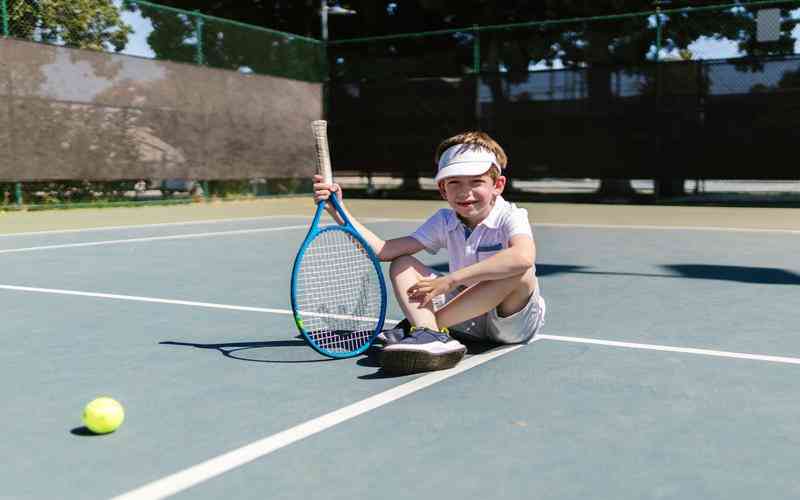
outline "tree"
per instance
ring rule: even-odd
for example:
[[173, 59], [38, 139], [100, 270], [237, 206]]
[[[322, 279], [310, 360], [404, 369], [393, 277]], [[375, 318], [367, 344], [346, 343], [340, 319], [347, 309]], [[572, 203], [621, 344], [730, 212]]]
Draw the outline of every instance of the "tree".
[[272, 29], [306, 36], [319, 37], [320, 26], [318, 12], [319, 7], [319, 0], [166, 0], [159, 0], [159, 4], [169, 6], [188, 11], [197, 11], [207, 15]]
[[116, 51], [123, 50], [132, 31], [132, 27], [122, 21], [119, 11], [111, 0], [10, 0], [8, 6], [10, 36], [48, 43], [62, 44], [68, 47], [98, 50], [106, 50], [110, 45]]
[[276, 13], [298, 9], [287, 5], [285, 10], [278, 9], [282, 2], [256, 2], [242, 9], [242, 2], [208, 2], [170, 1], [172, 7], [183, 9], [187, 7], [202, 7], [202, 10], [180, 12], [138, 3], [134, 0], [127, 0], [124, 5], [128, 10], [139, 11], [142, 16], [149, 19], [153, 29], [148, 36], [148, 44], [158, 58], [186, 62], [197, 62], [218, 68], [283, 76], [314, 81], [320, 79], [323, 66], [321, 45], [299, 39], [290, 35], [276, 34], [240, 24], [245, 23], [255, 26], [263, 26], [268, 20], [277, 23], [277, 27], [269, 26], [276, 30], [285, 29], [292, 20], [300, 22], [300, 16], [280, 17]]

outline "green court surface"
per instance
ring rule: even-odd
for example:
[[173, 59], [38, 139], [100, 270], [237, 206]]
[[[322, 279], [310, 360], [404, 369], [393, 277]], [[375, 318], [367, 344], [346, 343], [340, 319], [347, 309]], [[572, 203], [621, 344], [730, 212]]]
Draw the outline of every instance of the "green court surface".
[[[323, 359], [299, 339], [290, 314], [288, 279], [294, 255], [306, 232], [313, 205], [307, 198], [180, 206], [3, 214], [0, 218], [0, 295], [4, 308], [0, 355], [0, 385], [7, 396], [2, 414], [4, 465], [0, 470], [0, 499], [72, 498], [379, 498], [706, 499], [796, 498], [800, 493], [794, 460], [800, 439], [797, 379], [800, 374], [800, 307], [800, 217], [792, 210], [730, 208], [527, 205], [537, 244], [537, 270], [549, 313], [542, 335], [526, 346], [470, 346], [469, 357], [452, 370], [397, 378], [381, 373], [375, 353], [344, 360]], [[384, 238], [407, 235], [442, 203], [352, 201], [351, 210]], [[87, 435], [80, 421], [82, 406], [98, 395], [114, 396], [126, 407], [126, 421], [117, 432], [103, 436]], [[430, 265], [445, 264], [447, 255], [419, 255]], [[392, 299], [387, 316], [389, 324], [402, 316]]]

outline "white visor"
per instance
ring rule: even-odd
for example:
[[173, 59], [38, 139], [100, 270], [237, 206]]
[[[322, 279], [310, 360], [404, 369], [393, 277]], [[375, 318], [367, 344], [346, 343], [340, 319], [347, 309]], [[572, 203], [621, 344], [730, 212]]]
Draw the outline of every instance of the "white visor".
[[459, 176], [467, 176], [480, 175], [488, 171], [493, 165], [497, 166], [498, 162], [495, 154], [490, 151], [479, 146], [467, 144], [457, 144], [445, 150], [442, 154], [438, 163], [438, 170], [435, 179], [436, 182], [448, 177]]

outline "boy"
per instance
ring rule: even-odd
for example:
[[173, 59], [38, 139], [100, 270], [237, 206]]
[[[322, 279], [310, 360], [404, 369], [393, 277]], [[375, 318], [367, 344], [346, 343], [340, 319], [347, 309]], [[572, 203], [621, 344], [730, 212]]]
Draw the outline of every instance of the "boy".
[[[483, 132], [466, 132], [447, 139], [438, 146], [435, 157], [437, 172], [435, 177], [440, 193], [450, 207], [436, 212], [411, 235], [384, 241], [362, 225], [347, 212], [350, 219], [370, 245], [380, 260], [390, 262], [390, 277], [398, 303], [406, 316], [406, 327], [385, 331], [380, 335], [385, 344], [381, 357], [381, 365], [385, 372], [403, 374], [451, 368], [463, 358], [467, 348], [456, 339], [510, 344], [529, 341], [544, 324], [545, 303], [540, 294], [535, 271], [535, 245], [526, 211], [508, 203], [501, 196], [507, 180], [502, 174], [508, 159], [498, 143]], [[449, 254], [449, 274], [439, 275], [411, 255], [423, 250], [434, 253], [445, 247]], [[324, 184], [320, 176], [314, 176], [314, 201], [329, 198], [331, 191], [341, 193], [341, 186]], [[342, 222], [331, 207], [330, 211], [338, 223]], [[453, 329], [451, 338], [448, 327]]]

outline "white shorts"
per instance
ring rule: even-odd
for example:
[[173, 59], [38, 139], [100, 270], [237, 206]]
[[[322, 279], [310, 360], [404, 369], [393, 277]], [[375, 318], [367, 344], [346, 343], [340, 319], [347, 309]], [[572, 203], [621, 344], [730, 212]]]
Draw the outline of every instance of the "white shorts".
[[[453, 337], [482, 342], [488, 342], [504, 344], [528, 343], [542, 328], [545, 322], [546, 305], [537, 288], [532, 295], [524, 308], [510, 316], [502, 317], [498, 315], [496, 308], [482, 315], [451, 327], [450, 330]], [[461, 291], [447, 295], [446, 301], [448, 301]], [[442, 304], [447, 303], [443, 300], [438, 303]]]

